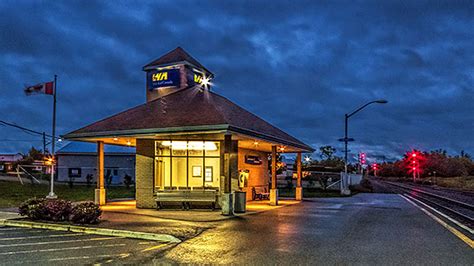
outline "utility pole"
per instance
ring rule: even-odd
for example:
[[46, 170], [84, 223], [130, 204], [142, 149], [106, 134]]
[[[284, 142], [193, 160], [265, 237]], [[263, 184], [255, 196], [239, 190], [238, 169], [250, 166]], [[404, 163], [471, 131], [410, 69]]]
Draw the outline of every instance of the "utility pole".
[[43, 141], [43, 155], [45, 158], [46, 154], [46, 136], [45, 132], [42, 133]]
[[343, 139], [339, 139], [339, 141], [344, 141], [345, 148], [344, 151], [344, 180], [341, 181], [342, 188], [341, 190], [341, 194], [344, 194], [349, 193], [351, 192], [346, 190], [348, 190], [346, 182], [347, 182], [348, 162], [348, 142], [350, 141], [354, 141], [354, 139], [348, 137], [348, 119], [352, 116], [366, 107], [371, 104], [385, 104], [389, 101], [382, 99], [378, 100], [377, 100], [369, 102], [363, 105], [354, 111], [349, 114], [345, 114], [345, 134]]

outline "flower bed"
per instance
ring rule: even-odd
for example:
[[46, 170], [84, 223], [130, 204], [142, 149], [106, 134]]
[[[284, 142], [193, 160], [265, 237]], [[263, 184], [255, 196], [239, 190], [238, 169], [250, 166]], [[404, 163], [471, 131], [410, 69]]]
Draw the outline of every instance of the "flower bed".
[[66, 200], [58, 199], [32, 198], [22, 203], [19, 207], [19, 214], [27, 217], [32, 220], [39, 220], [59, 222], [63, 221], [67, 221], [78, 224], [95, 224], [100, 222], [100, 217], [102, 213], [98, 205], [92, 202], [85, 202], [74, 204], [70, 201]]

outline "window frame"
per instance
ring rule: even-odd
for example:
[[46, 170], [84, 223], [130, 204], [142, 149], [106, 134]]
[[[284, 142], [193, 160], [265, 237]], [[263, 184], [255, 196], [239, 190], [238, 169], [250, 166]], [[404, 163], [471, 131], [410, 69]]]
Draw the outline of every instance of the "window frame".
[[[187, 143], [192, 142], [201, 142], [202, 141], [197, 140], [155, 140], [154, 149], [154, 162], [159, 158], [170, 158], [170, 163], [168, 171], [169, 171], [169, 187], [176, 187], [176, 185], [173, 185], [173, 158], [186, 158], [186, 187], [190, 189], [189, 183], [191, 178], [202, 178], [202, 187], [206, 187], [206, 183], [210, 183], [214, 182], [214, 172], [213, 166], [205, 166], [206, 158], [215, 158], [221, 160], [221, 141], [217, 140], [201, 140], [204, 142], [214, 142], [217, 146], [217, 155], [206, 155], [205, 144], [202, 151], [199, 155], [190, 155], [189, 149], [186, 149], [185, 155], [174, 155], [173, 152], [172, 145], [169, 146], [169, 153], [159, 152], [160, 149], [163, 149], [161, 142], [166, 141], [170, 141], [171, 143], [174, 141], [182, 141]], [[194, 170], [195, 164], [191, 166], [192, 168], [191, 175], [189, 169], [189, 158], [202, 158], [201, 171], [201, 176], [193, 176]], [[155, 183], [156, 176], [156, 171], [153, 171], [154, 176], [153, 179], [153, 187], [154, 191], [158, 188], [163, 189], [165, 186], [157, 187]], [[211, 181], [206, 181], [206, 169], [211, 169]], [[165, 180], [162, 180], [162, 184], [166, 184]], [[164, 179], [166, 175], [162, 177]]]

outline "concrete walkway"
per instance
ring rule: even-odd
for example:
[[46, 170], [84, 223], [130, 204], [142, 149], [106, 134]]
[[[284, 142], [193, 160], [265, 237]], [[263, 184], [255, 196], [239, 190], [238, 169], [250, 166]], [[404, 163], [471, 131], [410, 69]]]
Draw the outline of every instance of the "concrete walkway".
[[[165, 209], [161, 210], [151, 209], [138, 209], [135, 207], [136, 201], [118, 201], [109, 203], [102, 207], [103, 212], [102, 217], [102, 222], [98, 225], [94, 225], [96, 227], [154, 233], [169, 234], [184, 240], [194, 237], [209, 229], [217, 227], [222, 222], [234, 217], [227, 216], [223, 216], [220, 210], [200, 209], [189, 210], [187, 211], [179, 209]], [[237, 214], [235, 217], [239, 217], [272, 210], [299, 203], [298, 201], [290, 200], [281, 200], [279, 206], [270, 206], [267, 201], [258, 201], [249, 203], [247, 212], [243, 214]]]
[[[188, 222], [212, 222], [221, 221], [234, 217], [230, 216], [223, 216], [220, 210], [200, 209], [183, 210], [179, 209], [164, 209], [160, 210], [152, 209], [140, 209], [136, 208], [136, 200], [126, 200], [124, 201], [116, 201], [107, 203], [107, 205], [101, 208], [106, 217], [110, 213], [120, 213], [128, 215], [140, 215], [155, 218]], [[252, 201], [247, 203], [247, 211], [244, 213], [236, 214], [236, 216], [240, 216], [262, 212], [300, 203], [299, 201], [287, 199], [281, 199], [278, 206], [270, 206], [268, 201]]]
[[14, 212], [12, 212], [0, 211], [0, 221], [9, 219], [20, 218], [19, 214]]
[[[22, 182], [27, 184], [31, 184], [31, 179], [30, 179], [27, 177], [23, 176], [21, 177], [21, 181], [20, 180], [17, 176], [1, 175], [0, 174], [0, 179], [1, 181], [18, 182]], [[38, 181], [42, 184], [48, 184], [50, 183], [46, 180], [38, 179]]]

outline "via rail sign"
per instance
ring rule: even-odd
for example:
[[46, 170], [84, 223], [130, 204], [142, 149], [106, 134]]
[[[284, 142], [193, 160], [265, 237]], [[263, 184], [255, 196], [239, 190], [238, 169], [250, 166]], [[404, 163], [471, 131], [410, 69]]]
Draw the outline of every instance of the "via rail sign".
[[147, 78], [148, 86], [149, 90], [152, 90], [164, 87], [179, 87], [180, 83], [180, 70], [178, 69], [167, 69], [165, 70], [157, 70], [149, 71], [147, 74]]

